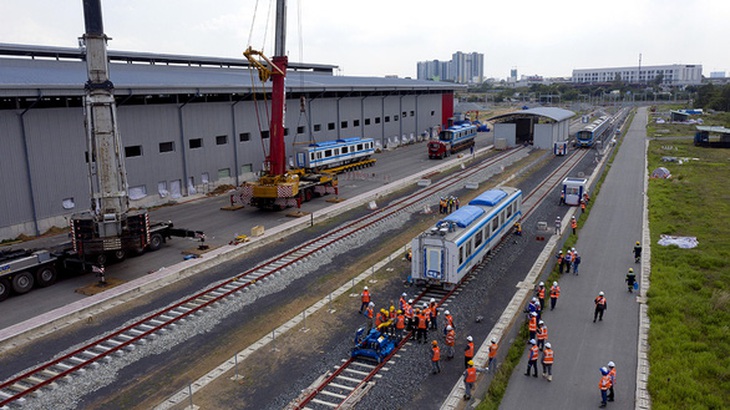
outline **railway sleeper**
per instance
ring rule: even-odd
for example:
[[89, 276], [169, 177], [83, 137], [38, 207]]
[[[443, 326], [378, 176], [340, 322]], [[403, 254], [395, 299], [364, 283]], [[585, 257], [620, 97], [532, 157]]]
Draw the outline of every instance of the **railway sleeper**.
[[350, 377], [341, 375], [337, 375], [336, 378], [339, 379], [344, 380], [349, 382], [358, 384], [362, 382], [362, 379], [357, 379]]
[[333, 403], [322, 400], [320, 399], [314, 398], [313, 397], [312, 402], [322, 405], [327, 406], [332, 408], [336, 408], [338, 407], [340, 403]]
[[333, 392], [326, 390], [321, 390], [319, 393], [342, 400], [346, 399], [348, 397], [345, 395]]
[[327, 385], [333, 387], [346, 391], [350, 391], [354, 390], [356, 386], [348, 386], [341, 384], [333, 382], [332, 382]]

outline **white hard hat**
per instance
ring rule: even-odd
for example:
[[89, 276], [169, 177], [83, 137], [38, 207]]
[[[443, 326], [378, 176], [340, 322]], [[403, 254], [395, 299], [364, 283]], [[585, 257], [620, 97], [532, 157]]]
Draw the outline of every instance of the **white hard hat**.
[[374, 307], [374, 305], [375, 307], [374, 302], [369, 302], [369, 306], [372, 307]]
[[613, 361], [609, 361], [607, 365], [608, 365], [609, 368], [613, 368], [615, 367], [615, 363]]
[[530, 344], [535, 345], [536, 343], [535, 339], [531, 339], [530, 342]]
[[548, 342], [546, 343], [545, 344], [545, 348], [546, 348], [550, 349], [551, 348], [551, 344]]
[[450, 325], [447, 325], [446, 330], [451, 330], [454, 328]]
[[537, 313], [535, 312], [531, 312], [531, 316], [532, 316], [536, 317], [537, 315]]
[[539, 284], [539, 286], [544, 286], [544, 282], [541, 281]]
[[541, 325], [545, 323], [543, 322], [545, 321], [541, 320], [537, 323]]
[[571, 249], [572, 251], [576, 251], [576, 250], [573, 246]]
[[424, 308], [427, 308], [428, 307], [428, 303], [424, 302], [423, 305]]
[[368, 286], [364, 286], [364, 290], [368, 290]]
[[604, 292], [602, 291], [600, 291], [599, 294], [599, 296], [604, 296]]
[[558, 215], [556, 219], [561, 219], [560, 215], [559, 217]]
[[533, 302], [537, 302], [539, 300], [535, 297], [533, 297], [531, 301]]
[[470, 342], [474, 340], [473, 339], [472, 336], [469, 335], [469, 337], [468, 335], [466, 339], [468, 339], [466, 340]]
[[448, 310], [447, 309], [444, 313], [446, 314], [444, 315], [450, 315], [450, 311]]
[[497, 340], [496, 338], [492, 338], [491, 341], [491, 343], [495, 344], [496, 342], [497, 344]]
[[558, 286], [558, 282], [556, 281], [554, 281], [553, 284], [553, 286]]
[[413, 299], [409, 299], [408, 302], [410, 304], [414, 303], [413, 302]]
[[401, 296], [406, 297], [407, 295], [405, 292], [404, 293], [403, 292]]
[[432, 303], [436, 302], [435, 298], [431, 298], [430, 301], [430, 303]]

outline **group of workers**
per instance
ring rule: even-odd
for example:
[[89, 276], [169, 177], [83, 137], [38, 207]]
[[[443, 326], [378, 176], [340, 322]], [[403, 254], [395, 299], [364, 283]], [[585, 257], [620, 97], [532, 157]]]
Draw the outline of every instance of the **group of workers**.
[[581, 257], [574, 246], [565, 253], [560, 249], [555, 256], [557, 260], [558, 271], [561, 276], [565, 270], [565, 273], [570, 273], [572, 267], [573, 274], [578, 275], [579, 271], [579, 266], [581, 262]]
[[[576, 236], [578, 226], [576, 217], [575, 216], [571, 216], [570, 222], [570, 226], [572, 230], [572, 234]], [[562, 220], [560, 216], [557, 216], [555, 222], [555, 234], [558, 235], [560, 234], [562, 226]]]
[[454, 211], [459, 209], [460, 204], [458, 198], [453, 196], [449, 196], [445, 197], [441, 197], [439, 203], [439, 214], [448, 214]]

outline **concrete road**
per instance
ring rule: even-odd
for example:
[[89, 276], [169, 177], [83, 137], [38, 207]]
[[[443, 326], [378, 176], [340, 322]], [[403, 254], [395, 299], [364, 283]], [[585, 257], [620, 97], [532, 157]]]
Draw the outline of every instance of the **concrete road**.
[[[628, 293], [624, 280], [626, 272], [632, 267], [639, 274], [639, 270], [633, 259], [632, 250], [634, 243], [642, 237], [643, 183], [646, 170], [644, 149], [647, 117], [646, 109], [642, 108], [635, 117], [602, 186], [586, 225], [579, 228], [579, 238], [576, 247], [582, 258], [579, 275], [564, 274], [560, 281], [562, 292], [555, 310], [551, 311], [547, 308], [543, 318], [548, 328], [549, 340], [555, 353], [552, 382], [524, 375], [527, 365], [527, 347], [518, 367], [514, 371], [500, 409], [538, 408], [543, 409], [580, 409], [598, 407], [600, 400], [598, 385], [601, 376], [599, 368], [614, 360], [617, 369], [616, 400], [607, 407], [618, 409], [634, 408], [634, 394], [636, 386], [637, 348], [639, 317], [639, 305], [636, 299], [637, 293]], [[602, 321], [593, 323], [594, 299], [600, 290], [605, 292], [608, 308]], [[539, 375], [543, 372], [538, 360]]]

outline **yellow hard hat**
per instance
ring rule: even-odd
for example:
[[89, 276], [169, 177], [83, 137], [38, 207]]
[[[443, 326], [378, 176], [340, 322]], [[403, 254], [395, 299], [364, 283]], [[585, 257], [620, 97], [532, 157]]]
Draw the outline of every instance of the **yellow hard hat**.
[[467, 365], [471, 366], [475, 365], [474, 364], [473, 360], [469, 360], [467, 363]]
[[629, 268], [629, 272], [632, 273], [633, 273], [633, 268]]
[[637, 246], [641, 244], [640, 243], [638, 240], [636, 243]]
[[382, 313], [386, 313], [386, 310], [383, 308], [381, 308], [380, 312]]

